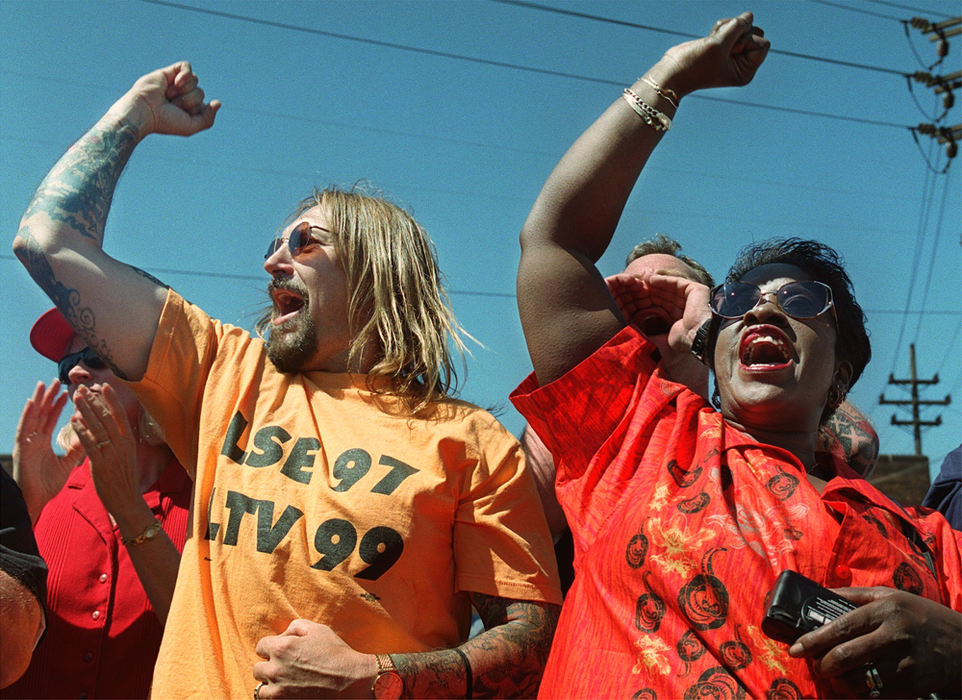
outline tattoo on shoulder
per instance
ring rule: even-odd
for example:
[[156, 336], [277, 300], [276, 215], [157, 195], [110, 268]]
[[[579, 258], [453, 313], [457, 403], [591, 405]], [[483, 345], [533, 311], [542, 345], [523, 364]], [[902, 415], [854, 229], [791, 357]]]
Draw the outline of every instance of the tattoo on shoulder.
[[874, 467], [879, 451], [879, 439], [877, 433], [869, 420], [857, 410], [843, 403], [830, 417], [822, 427], [819, 437], [821, 450], [831, 452], [833, 443], [839, 446], [846, 460], [853, 469], [864, 476]]

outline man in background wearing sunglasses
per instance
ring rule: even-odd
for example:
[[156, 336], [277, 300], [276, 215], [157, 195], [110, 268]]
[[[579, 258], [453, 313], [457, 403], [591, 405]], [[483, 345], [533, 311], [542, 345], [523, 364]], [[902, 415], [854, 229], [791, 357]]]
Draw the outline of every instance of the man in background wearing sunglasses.
[[[13, 453], [13, 473], [23, 492], [40, 550], [50, 569], [48, 629], [23, 677], [0, 695], [14, 698], [89, 697], [147, 697], [176, 580], [180, 556], [186, 538], [191, 482], [129, 387], [119, 380], [75, 332], [58, 309], [51, 309], [39, 318], [30, 332], [31, 345], [42, 355], [58, 363], [58, 379], [47, 385], [39, 381], [20, 418]], [[66, 455], [54, 455], [51, 435], [69, 395], [76, 407], [75, 415], [55, 439]], [[96, 438], [80, 424], [80, 414], [96, 409], [98, 415], [89, 417], [103, 434]]]
[[[119, 174], [137, 143], [150, 133], [190, 135], [212, 126], [219, 102], [207, 102], [188, 63], [177, 63], [142, 77], [50, 172], [24, 216], [14, 249], [29, 271], [99, 357], [127, 380], [164, 429], [166, 439], [195, 479], [191, 528], [151, 691], [155, 697], [273, 697], [341, 694], [356, 697], [532, 695], [537, 689], [561, 598], [547, 527], [518, 442], [488, 413], [451, 397], [456, 382], [450, 344], [461, 347], [460, 328], [446, 303], [431, 243], [408, 213], [381, 199], [333, 189], [316, 192], [301, 203], [265, 257], [272, 307], [257, 325], [265, 340], [213, 320], [153, 278], [108, 256], [101, 250], [105, 218]], [[473, 604], [486, 630], [466, 642]]]

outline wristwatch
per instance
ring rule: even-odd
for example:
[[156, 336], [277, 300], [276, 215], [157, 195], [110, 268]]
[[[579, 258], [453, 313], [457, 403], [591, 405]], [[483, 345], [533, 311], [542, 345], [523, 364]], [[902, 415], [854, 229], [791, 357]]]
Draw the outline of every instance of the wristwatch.
[[714, 318], [712, 317], [703, 322], [696, 332], [691, 345], [691, 354], [704, 364], [709, 364], [706, 354], [708, 349], [708, 343], [710, 332]]
[[404, 683], [390, 655], [386, 654], [376, 654], [375, 656], [378, 668], [376, 676], [372, 684], [371, 691], [374, 697], [379, 700], [396, 700], [403, 697]]

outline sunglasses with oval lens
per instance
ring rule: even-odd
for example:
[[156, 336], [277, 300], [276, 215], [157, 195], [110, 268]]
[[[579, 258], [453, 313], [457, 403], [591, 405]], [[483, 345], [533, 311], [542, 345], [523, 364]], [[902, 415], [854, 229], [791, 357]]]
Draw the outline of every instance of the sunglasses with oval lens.
[[712, 311], [722, 318], [731, 319], [741, 318], [758, 304], [763, 296], [774, 295], [775, 303], [781, 310], [793, 318], [801, 320], [815, 318], [831, 308], [834, 318], [835, 314], [832, 291], [828, 285], [821, 282], [808, 280], [787, 282], [775, 291], [763, 293], [758, 286], [743, 282], [730, 282], [717, 286], [711, 293], [709, 304]]
[[86, 347], [81, 350], [67, 355], [58, 362], [58, 376], [62, 384], [66, 385], [70, 384], [69, 373], [75, 366], [81, 362], [90, 370], [102, 370], [108, 367], [105, 362], [89, 347]]
[[315, 229], [331, 234], [328, 229], [304, 221], [292, 228], [288, 237], [279, 237], [274, 239], [270, 242], [265, 256], [265, 260], [272, 256], [277, 250], [283, 246], [286, 240], [292, 258], [296, 258], [305, 248], [313, 242], [318, 242], [318, 240], [311, 232]]

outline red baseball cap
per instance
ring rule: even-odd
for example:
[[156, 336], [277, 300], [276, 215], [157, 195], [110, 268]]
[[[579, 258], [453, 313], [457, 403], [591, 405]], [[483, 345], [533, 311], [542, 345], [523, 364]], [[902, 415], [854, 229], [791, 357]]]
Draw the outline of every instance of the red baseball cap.
[[41, 315], [32, 327], [29, 337], [31, 344], [35, 350], [45, 357], [57, 363], [66, 355], [76, 332], [63, 315], [57, 308], [53, 308]]

